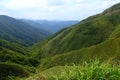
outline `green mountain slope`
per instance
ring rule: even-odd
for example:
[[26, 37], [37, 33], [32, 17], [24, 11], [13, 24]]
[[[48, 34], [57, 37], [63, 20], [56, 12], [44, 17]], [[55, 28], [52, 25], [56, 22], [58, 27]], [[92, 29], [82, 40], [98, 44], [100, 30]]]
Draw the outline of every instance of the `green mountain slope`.
[[46, 31], [35, 28], [28, 24], [21, 21], [8, 16], [2, 15], [0, 15], [0, 79], [3, 80], [8, 80], [7, 77], [11, 76], [15, 76], [24, 77], [28, 76], [29, 73], [33, 73], [35, 72], [35, 68], [39, 63], [40, 62], [36, 59], [28, 56], [29, 54], [29, 50], [28, 48], [32, 45], [48, 37], [51, 33], [50, 33]]
[[42, 30], [35, 28], [28, 24], [21, 21], [8, 16], [2, 15], [0, 15], [0, 46], [4, 47], [11, 50], [24, 54], [28, 53], [27, 52], [27, 50], [28, 49], [24, 48], [32, 45], [35, 43], [37, 43], [37, 42], [42, 40], [48, 37], [51, 33], [48, 32], [44, 30]]
[[112, 66], [106, 62], [101, 63], [99, 60], [94, 60], [96, 61], [91, 61], [90, 63], [86, 63], [86, 62], [82, 65], [77, 65], [79, 66], [74, 65], [70, 66], [57, 66], [43, 71], [35, 75], [28, 78], [26, 79], [29, 80], [33, 79], [42, 80], [102, 80], [100, 79], [105, 80], [119, 80], [120, 78], [120, 70], [118, 66]]
[[59, 65], [64, 65], [62, 66], [67, 65], [71, 65], [73, 63], [77, 64], [81, 64], [85, 61], [89, 61], [91, 58], [91, 60], [97, 58], [103, 61], [106, 60], [110, 60], [114, 63], [112, 64], [119, 64], [120, 52], [120, 38], [116, 38], [114, 39], [115, 38], [107, 40], [106, 41], [98, 45], [86, 48], [84, 48], [82, 49], [69, 52], [59, 55], [53, 56], [55, 57], [46, 58], [40, 61], [42, 62], [40, 66], [40, 68], [46, 68], [44, 69]]
[[[84, 48], [85, 48], [99, 44], [104, 41], [107, 40], [115, 29], [119, 27], [117, 26], [120, 25], [120, 14], [119, 16], [120, 11], [120, 7], [118, 6], [117, 10], [113, 10], [112, 13], [107, 12], [105, 13], [104, 14], [105, 10], [103, 13], [93, 16], [90, 17], [80, 22], [80, 23], [73, 26], [69, 28], [67, 28], [61, 31], [54, 36], [48, 40], [42, 45], [41, 46], [41, 47], [36, 48], [37, 50], [38, 55], [40, 55], [40, 57], [48, 57], [53, 56], [59, 54], [65, 53], [71, 51], [78, 50]], [[38, 43], [37, 47], [39, 45]]]
[[1, 47], [0, 48], [0, 79], [3, 80], [10, 80], [6, 78], [10, 77], [8, 76], [12, 76], [27, 77], [30, 73], [34, 73], [35, 72], [35, 68], [39, 63], [39, 61], [38, 60], [31, 57], [26, 56], [22, 54], [8, 49]]
[[17, 40], [22, 40], [23, 42], [21, 43], [25, 42], [26, 44], [24, 45], [32, 45], [34, 43], [44, 39], [46, 36], [47, 38], [49, 34], [51, 34], [45, 31], [40, 30], [35, 28], [30, 25], [19, 20], [14, 19], [14, 18], [2, 15], [0, 17], [0, 30], [1, 34], [2, 38], [4, 38], [2, 35], [7, 34], [5, 35], [9, 35], [13, 37], [19, 39]]
[[[119, 64], [120, 44], [120, 14], [120, 6], [119, 8], [120, 3], [118, 4], [117, 5], [117, 9], [112, 11], [112, 13], [109, 12], [108, 9], [103, 12], [103, 13], [93, 16], [90, 17], [82, 21], [78, 24], [69, 28], [64, 29], [55, 34], [54, 36], [43, 42], [38, 44], [34, 47], [33, 48], [33, 53], [38, 56], [35, 56], [41, 58], [40, 63], [40, 68], [49, 68], [54, 66], [63, 65], [69, 65], [73, 63], [77, 64], [81, 64], [84, 60], [86, 61], [90, 61], [88, 60], [98, 58], [102, 61], [106, 60], [110, 60], [114, 63], [112, 64]], [[113, 7], [109, 8], [109, 9], [114, 8], [115, 4]]]

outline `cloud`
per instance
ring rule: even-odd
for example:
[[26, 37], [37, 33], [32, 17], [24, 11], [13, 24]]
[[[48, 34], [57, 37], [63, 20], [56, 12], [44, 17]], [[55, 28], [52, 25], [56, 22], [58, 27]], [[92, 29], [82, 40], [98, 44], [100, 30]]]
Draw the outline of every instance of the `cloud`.
[[15, 10], [24, 9], [32, 8], [39, 7], [45, 7], [46, 6], [46, 2], [43, 0], [8, 0], [10, 1], [6, 1], [2, 3], [4, 5], [1, 5], [7, 9]]
[[64, 3], [64, 0], [47, 0], [45, 1], [49, 4], [47, 5], [54, 6], [60, 6], [64, 5], [65, 1]]
[[15, 17], [19, 18], [23, 18], [40, 19], [64, 19], [62, 20], [67, 19], [65, 20], [70, 19], [76, 19], [80, 20], [89, 16], [92, 15], [102, 12], [104, 10], [114, 4], [120, 2], [120, 0], [0, 0], [0, 14], [5, 14]]

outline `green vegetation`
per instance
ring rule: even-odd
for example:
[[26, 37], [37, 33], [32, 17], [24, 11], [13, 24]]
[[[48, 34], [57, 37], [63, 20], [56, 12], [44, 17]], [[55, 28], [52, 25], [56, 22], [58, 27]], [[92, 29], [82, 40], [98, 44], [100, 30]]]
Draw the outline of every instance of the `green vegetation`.
[[[14, 41], [20, 41], [18, 42], [19, 44], [21, 40], [21, 44], [25, 46], [28, 46], [33, 44], [39, 41], [44, 39], [50, 35], [50, 33], [46, 31], [35, 28], [32, 26], [19, 20], [15, 19], [14, 18], [2, 15], [0, 17], [0, 30], [1, 34], [0, 34], [2, 37], [2, 39], [8, 40], [10, 37], [14, 37], [11, 39]], [[5, 36], [3, 35], [7, 35], [9, 38], [8, 38]]]
[[38, 60], [31, 57], [28, 57], [19, 53], [17, 53], [13, 51], [0, 47], [0, 62], [10, 62], [19, 64], [24, 65], [32, 66], [36, 66], [40, 63], [39, 62]]
[[84, 60], [88, 61], [90, 59], [94, 59], [96, 57], [100, 59], [102, 61], [108, 60], [111, 59], [111, 61], [115, 64], [120, 64], [119, 62], [120, 58], [120, 51], [119, 47], [120, 49], [120, 43], [119, 45], [120, 41], [120, 39], [119, 38], [117, 39], [111, 39], [104, 42], [98, 45], [86, 48], [81, 49], [79, 50], [73, 51], [66, 53], [64, 53], [60, 55], [56, 55], [56, 56], [43, 59], [41, 59], [40, 69], [47, 69], [54, 66], [61, 65], [63, 66], [67, 64], [67, 65], [71, 65], [72, 63], [79, 64], [83, 63]]
[[47, 57], [51, 57], [56, 55], [65, 53], [70, 51], [79, 50], [83, 48], [85, 48], [93, 46], [101, 43], [108, 39], [114, 31], [115, 30], [119, 27], [120, 19], [120, 14], [119, 16], [120, 10], [115, 11], [115, 9], [112, 13], [108, 13], [110, 12], [103, 14], [103, 13], [93, 16], [90, 17], [73, 26], [62, 31], [58, 34], [50, 39], [45, 43], [42, 46], [40, 42], [41, 47], [36, 48], [36, 50], [39, 50], [38, 53], [32, 52], [39, 55], [36, 56], [40, 55], [42, 55], [40, 56], [44, 58]]
[[7, 78], [11, 76], [16, 76], [23, 77], [27, 77], [29, 74], [30, 73], [21, 66], [22, 65], [12, 64], [4, 63], [0, 63], [0, 79], [3, 80], [9, 80]]
[[[120, 71], [119, 67], [120, 61], [120, 14], [119, 16], [120, 10], [120, 3], [111, 7], [103, 12], [103, 13], [92, 16], [85, 19], [79, 23], [68, 28], [63, 29], [47, 39], [41, 42], [36, 44], [29, 49], [29, 46], [43, 39], [48, 36], [48, 33], [44, 34], [44, 32], [39, 32], [39, 30], [35, 28], [31, 27], [27, 24], [18, 20], [5, 16], [0, 16], [0, 79], [4, 80], [15, 79], [19, 80], [19, 79], [30, 76], [28, 79], [28, 80], [33, 78], [37, 80], [119, 80], [120, 78]], [[32, 73], [36, 73], [35, 75], [31, 77]], [[99, 60], [94, 61], [96, 58], [100, 60], [98, 61]]]
[[0, 15], [0, 80], [7, 80], [7, 79], [12, 77], [16, 78], [16, 76], [21, 77], [26, 77], [29, 75], [27, 74], [35, 73], [35, 67], [39, 64], [39, 60], [31, 57], [29, 56], [30, 54], [29, 47], [37, 42], [42, 40], [49, 36], [52, 33], [46, 32], [48, 31], [38, 29], [33, 27], [30, 25], [19, 20], [17, 20], [11, 17], [3, 15]]
[[2, 46], [3, 47], [14, 51], [25, 55], [26, 53], [27, 55], [29, 51], [28, 51], [27, 47], [21, 45], [15, 42], [8, 41], [3, 39], [0, 39], [0, 46]]
[[[55, 69], [51, 67], [54, 67], [56, 68], [56, 70], [59, 68], [54, 66], [64, 66], [66, 65], [71, 66], [73, 62], [76, 65], [82, 65], [84, 62], [84, 60], [88, 62], [89, 62], [90, 59], [95, 59], [96, 57], [100, 60], [100, 64], [101, 63], [105, 61], [110, 61], [110, 65], [119, 65], [120, 63], [120, 35], [119, 37], [120, 29], [120, 14], [119, 16], [120, 10], [120, 6], [119, 8], [120, 2], [119, 5], [118, 3], [116, 8], [115, 5], [108, 9], [114, 8], [110, 13], [107, 8], [103, 13], [93, 16], [90, 17], [73, 26], [69, 28], [64, 29], [57, 33], [52, 37], [34, 46], [32, 50], [33, 54], [32, 56], [33, 56], [40, 59], [40, 64], [37, 69], [38, 70], [45, 70], [42, 72], [50, 73], [46, 70]], [[85, 79], [80, 76], [79, 76], [78, 80], [86, 80], [88, 77], [88, 80], [91, 80], [92, 78], [96, 80], [101, 78], [101, 80], [107, 79], [110, 80], [115, 79], [119, 79], [119, 77], [115, 77], [120, 75], [119, 74], [119, 66], [114, 67], [110, 66], [109, 67], [107, 63], [104, 63], [99, 66], [99, 67], [103, 66], [103, 72], [95, 76], [95, 78], [94, 78], [90, 76], [89, 78], [89, 71], [84, 73], [88, 74], [86, 75], [82, 74], [82, 76], [86, 76]], [[56, 75], [55, 73], [53, 76], [57, 75], [57, 78], [53, 77], [51, 78], [47, 78], [43, 73], [43, 77], [39, 77], [39, 73], [35, 75], [35, 78], [37, 78], [41, 80], [42, 78], [47, 80], [75, 80], [77, 79], [77, 75], [74, 74], [74, 72], [75, 71], [71, 71], [73, 74], [70, 75], [74, 75], [73, 77], [68, 74], [70, 73], [65, 72], [64, 73], [65, 69], [63, 69], [63, 73]], [[105, 74], [104, 73], [105, 72], [107, 72], [111, 75], [105, 76], [100, 74]], [[84, 66], [80, 66], [84, 69], [86, 67]], [[54, 73], [52, 70], [49, 72]], [[116, 67], [117, 69], [118, 72], [117, 73], [116, 71]], [[97, 72], [92, 75], [97, 74]], [[97, 70], [100, 71], [100, 69]], [[115, 73], [114, 71], [115, 68]], [[110, 68], [110, 72], [109, 70]]]
[[27, 79], [30, 80], [34, 79], [39, 80], [119, 80], [120, 78], [120, 70], [119, 65], [117, 66], [111, 65], [107, 62], [102, 63], [100, 62], [98, 61], [100, 60], [96, 60], [94, 61], [93, 61], [89, 63], [83, 62], [85, 63], [81, 66], [82, 65], [78, 66], [75, 65], [71, 66], [60, 66], [51, 68], [44, 71], [29, 78]]

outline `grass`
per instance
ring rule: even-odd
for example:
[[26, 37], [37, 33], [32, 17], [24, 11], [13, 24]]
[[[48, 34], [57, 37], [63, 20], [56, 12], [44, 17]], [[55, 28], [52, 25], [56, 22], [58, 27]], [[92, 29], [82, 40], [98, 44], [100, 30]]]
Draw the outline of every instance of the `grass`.
[[98, 60], [94, 60], [96, 61], [93, 61], [89, 63], [83, 62], [85, 63], [81, 66], [77, 66], [73, 64], [73, 66], [60, 66], [51, 68], [46, 70], [27, 79], [28, 80], [120, 80], [120, 70], [119, 65], [111, 65], [107, 62], [104, 62], [102, 63]]
[[[53, 56], [69, 52], [69, 51], [80, 50], [80, 49], [90, 47], [101, 43], [108, 39], [110, 37], [118, 38], [119, 36], [120, 14], [119, 16], [120, 10], [118, 11], [113, 11], [112, 13], [108, 13], [110, 12], [104, 14], [102, 13], [88, 18], [75, 25], [61, 31], [54, 36], [48, 40], [43, 44], [43, 42], [36, 45], [36, 46], [37, 47], [34, 46], [36, 48], [37, 48], [37, 51], [34, 51], [33, 49], [33, 54], [38, 55], [36, 56], [40, 55], [40, 58], [53, 57]], [[37, 46], [41, 46], [39, 47], [38, 48]]]
[[[26, 70], [25, 69], [23, 66], [16, 64], [10, 63], [12, 64], [8, 63], [1, 63], [0, 61], [0, 80], [10, 80], [8, 78], [12, 77], [10, 76], [18, 77], [16, 76], [21, 77], [28, 77], [28, 76], [30, 73]], [[12, 80], [13, 80], [13, 79], [12, 78]]]
[[89, 59], [93, 59], [97, 57], [99, 59], [102, 61], [107, 60], [112, 60], [114, 64], [120, 64], [119, 60], [120, 62], [120, 38], [112, 38], [110, 39], [109, 39], [100, 44], [99, 44], [95, 46], [90, 47], [81, 49], [79, 50], [73, 51], [66, 53], [60, 54], [62, 55], [57, 55], [53, 57], [43, 59], [40, 61], [40, 65], [39, 66], [40, 70], [44, 68], [45, 69], [46, 69], [56, 66], [60, 65], [61, 66], [67, 65], [71, 65], [72, 63], [79, 64], [83, 63], [83, 60], [89, 61]]

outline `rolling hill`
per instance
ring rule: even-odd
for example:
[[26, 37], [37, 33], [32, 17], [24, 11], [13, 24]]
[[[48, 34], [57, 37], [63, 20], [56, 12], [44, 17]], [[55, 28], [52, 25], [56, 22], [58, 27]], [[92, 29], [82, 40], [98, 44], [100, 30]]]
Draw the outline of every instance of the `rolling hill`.
[[48, 68], [59, 65], [68, 65], [73, 63], [80, 64], [85, 60], [87, 61], [90, 59], [98, 58], [103, 61], [106, 60], [110, 60], [114, 62], [112, 63], [116, 63], [119, 64], [120, 44], [119, 46], [120, 40], [120, 29], [119, 31], [120, 27], [120, 3], [119, 3], [115, 5], [106, 10], [102, 13], [86, 18], [88, 19], [83, 20], [79, 23], [75, 25], [68, 28], [62, 30], [57, 33], [52, 37], [44, 41], [45, 42], [40, 43], [33, 47], [33, 54], [37, 54], [36, 58], [37, 57], [41, 59], [41, 62], [40, 67], [44, 68]]
[[4, 33], [5, 35], [9, 35], [18, 39], [21, 40], [27, 44], [25, 45], [32, 45], [34, 43], [44, 39], [46, 37], [51, 33], [48, 32], [43, 30], [37, 29], [28, 24], [16, 19], [14, 19], [14, 18], [2, 15], [0, 17], [0, 29], [1, 35], [4, 39], [3, 35], [4, 37]]
[[[28, 80], [32, 78], [32, 79], [49, 80], [89, 80], [93, 79], [97, 80], [101, 79], [106, 80], [119, 80], [120, 78], [120, 71], [119, 67], [120, 63], [120, 13], [120, 3], [117, 4], [112, 6], [101, 13], [96, 15], [91, 16], [83, 20], [77, 24], [71, 26], [63, 29], [59, 31], [52, 36], [46, 39], [45, 38], [49, 36], [50, 32], [43, 31], [44, 29], [39, 30], [38, 28], [32, 27], [32, 24], [30, 25], [25, 22], [6, 16], [2, 15], [0, 17], [0, 78], [4, 80], [6, 80], [14, 78], [17, 80], [18, 76], [21, 77], [28, 77], [30, 73], [34, 73], [36, 69], [35, 79], [31, 76]], [[31, 47], [31, 51], [30, 51], [26, 48], [32, 45], [35, 44], [34, 46]], [[96, 58], [100, 61], [91, 62], [95, 60], [96, 60]], [[31, 54], [27, 55], [24, 54], [28, 53], [31, 52]], [[37, 42], [39, 42], [40, 43], [34, 44]], [[68, 65], [66, 70], [66, 65]], [[42, 42], [38, 41], [43, 40]], [[56, 74], [59, 73], [58, 75]]]
[[51, 33], [47, 32], [48, 31], [38, 29], [34, 27], [33, 27], [30, 25], [21, 21], [8, 16], [2, 15], [0, 15], [0, 46], [5, 47], [12, 50], [22, 53], [24, 53], [22, 52], [26, 49], [23, 47], [27, 47], [33, 45], [34, 43], [38, 43], [37, 42], [42, 40], [48, 37]]
[[[51, 34], [51, 33], [45, 30], [42, 30], [34, 27], [28, 24], [14, 18], [8, 16], [2, 15], [0, 15], [0, 79], [3, 80], [8, 80], [7, 78], [10, 76], [16, 76], [23, 77], [27, 77], [30, 73], [34, 73], [35, 72], [35, 68], [39, 63], [40, 62], [36, 59], [29, 56], [28, 57], [29, 53], [30, 53], [28, 48], [39, 41], [41, 41], [50, 36]], [[22, 74], [24, 75], [21, 75]]]

